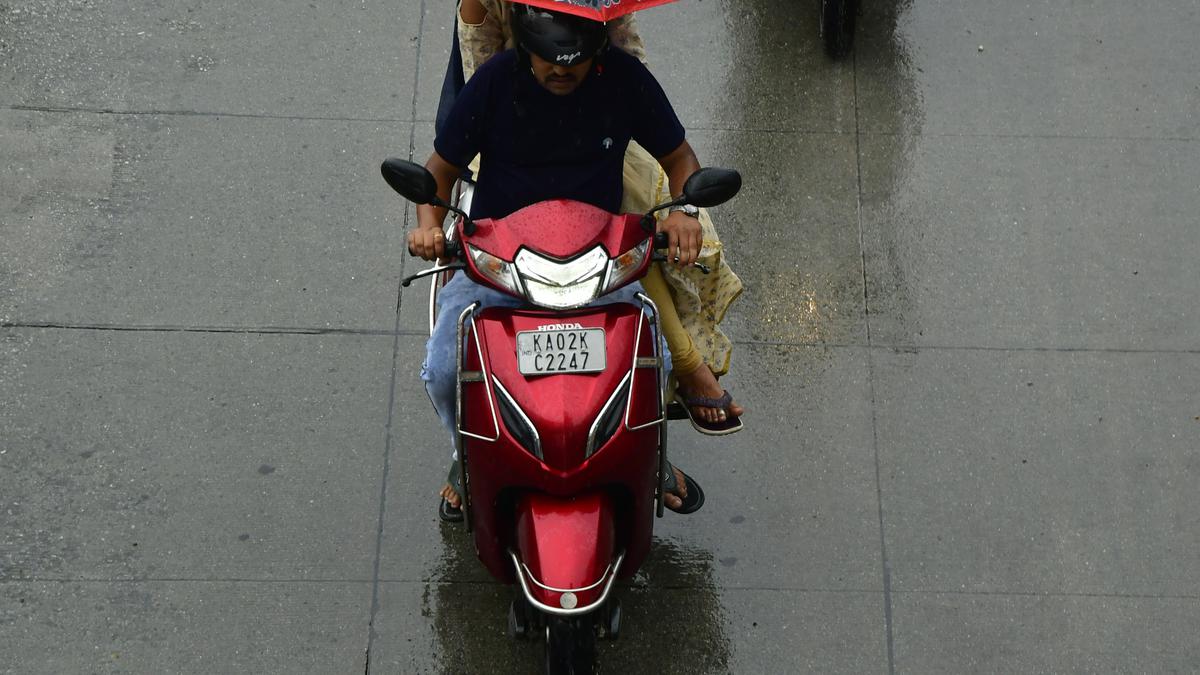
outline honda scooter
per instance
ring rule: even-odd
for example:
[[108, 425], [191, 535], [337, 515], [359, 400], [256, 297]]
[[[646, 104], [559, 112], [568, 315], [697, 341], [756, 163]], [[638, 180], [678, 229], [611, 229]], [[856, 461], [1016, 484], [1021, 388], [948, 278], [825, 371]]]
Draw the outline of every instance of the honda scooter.
[[731, 199], [742, 186], [737, 171], [703, 168], [686, 181], [682, 196], [645, 214], [614, 215], [588, 204], [565, 200], [539, 202], [503, 218], [472, 221], [466, 212], [439, 199], [435, 179], [422, 165], [391, 158], [380, 169], [389, 185], [411, 202], [445, 207], [458, 216], [448, 237], [447, 262], [404, 279], [404, 286], [421, 277], [462, 271], [474, 281], [523, 299], [527, 306], [512, 308], [468, 306], [457, 318], [457, 420], [455, 437], [464, 521], [480, 561], [497, 580], [520, 588], [508, 612], [511, 635], [545, 639], [546, 673], [593, 673], [595, 637], [616, 638], [620, 630], [620, 604], [612, 593], [616, 581], [634, 576], [650, 549], [654, 518], [663, 516], [663, 480], [667, 472], [666, 378], [655, 302], [640, 292], [635, 303], [589, 304], [641, 278], [667, 242], [654, 234], [654, 212], [679, 204], [712, 207]]

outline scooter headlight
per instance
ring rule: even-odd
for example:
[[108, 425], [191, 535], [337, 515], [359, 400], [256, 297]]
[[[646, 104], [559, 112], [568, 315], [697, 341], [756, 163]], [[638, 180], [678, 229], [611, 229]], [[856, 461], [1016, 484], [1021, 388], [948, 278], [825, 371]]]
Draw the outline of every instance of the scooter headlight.
[[641, 268], [648, 251], [650, 240], [646, 240], [617, 257], [609, 262], [609, 270], [604, 292], [607, 293], [622, 285]]
[[555, 309], [569, 309], [584, 306], [601, 295], [601, 282], [610, 260], [601, 245], [596, 247], [570, 260], [564, 261], [546, 257], [524, 248], [517, 254], [514, 263], [528, 299], [537, 305]]
[[470, 247], [469, 250], [477, 270], [484, 276], [496, 284], [513, 292], [518, 295], [522, 294], [520, 283], [514, 265], [495, 256], [481, 249]]

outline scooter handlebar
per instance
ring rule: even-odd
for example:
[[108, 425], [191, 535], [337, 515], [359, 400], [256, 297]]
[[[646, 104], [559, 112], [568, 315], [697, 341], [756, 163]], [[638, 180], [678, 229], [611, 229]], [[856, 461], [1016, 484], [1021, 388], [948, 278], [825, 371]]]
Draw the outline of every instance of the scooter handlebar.
[[[669, 242], [668, 234], [665, 232], [656, 232], [653, 236], [652, 248], [655, 250], [651, 260], [658, 262], [668, 262], [668, 257], [663, 252], [668, 248]], [[709, 274], [712, 269], [698, 261], [692, 264], [704, 274]]]
[[461, 243], [457, 241], [445, 241], [444, 245], [445, 259], [451, 261], [443, 265], [439, 264], [406, 277], [401, 282], [402, 287], [407, 287], [417, 279], [448, 270], [459, 270], [466, 269], [465, 255]]

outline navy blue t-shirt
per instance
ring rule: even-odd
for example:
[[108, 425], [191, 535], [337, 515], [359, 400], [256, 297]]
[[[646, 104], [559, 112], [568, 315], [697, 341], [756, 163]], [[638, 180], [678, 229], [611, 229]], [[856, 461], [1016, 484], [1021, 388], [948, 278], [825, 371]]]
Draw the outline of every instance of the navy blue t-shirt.
[[527, 66], [519, 69], [516, 51], [510, 50], [497, 55], [480, 67], [461, 91], [434, 145], [438, 154], [450, 163], [464, 168], [477, 153], [482, 156], [471, 212], [473, 219], [502, 217], [538, 201], [561, 198], [578, 200], [616, 213], [622, 199], [622, 169], [628, 141], [635, 140], [655, 157], [662, 157], [677, 149], [684, 139], [684, 130], [658, 82], [638, 60], [618, 49], [608, 50], [575, 91], [565, 96], [555, 95], [539, 85]]

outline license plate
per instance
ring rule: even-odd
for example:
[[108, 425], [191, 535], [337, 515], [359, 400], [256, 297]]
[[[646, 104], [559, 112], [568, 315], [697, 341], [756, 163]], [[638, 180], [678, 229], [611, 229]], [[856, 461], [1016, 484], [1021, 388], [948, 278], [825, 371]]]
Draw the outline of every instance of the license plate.
[[600, 372], [606, 368], [606, 351], [604, 331], [601, 327], [563, 330], [525, 331], [517, 332], [517, 351], [519, 371], [524, 375], [544, 375], [548, 374]]

